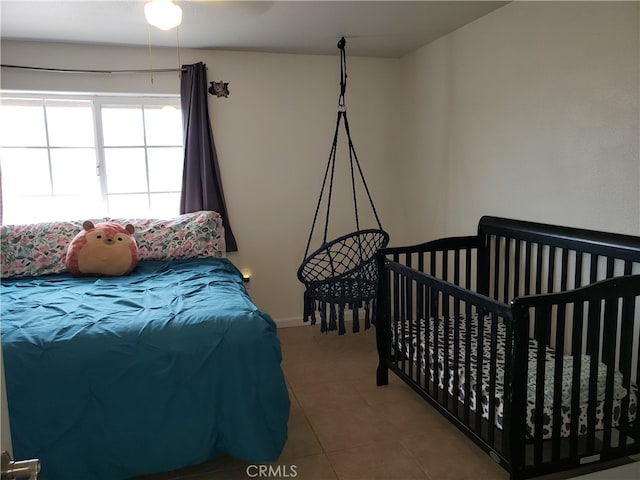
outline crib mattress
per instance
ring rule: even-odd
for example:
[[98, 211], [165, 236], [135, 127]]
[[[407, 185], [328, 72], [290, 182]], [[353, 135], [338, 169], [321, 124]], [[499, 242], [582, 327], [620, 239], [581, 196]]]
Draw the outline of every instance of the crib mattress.
[[[429, 381], [434, 382], [436, 369], [439, 389], [444, 389], [445, 381], [449, 395], [455, 395], [454, 334], [455, 319], [437, 321], [438, 338], [436, 343], [434, 335], [434, 319], [429, 319], [429, 335], [427, 339], [426, 321], [397, 323], [393, 330], [394, 344], [407, 359], [411, 353], [414, 362], [420, 361], [421, 372], [429, 371]], [[476, 413], [477, 405], [478, 360], [477, 347], [480, 327], [478, 318], [474, 317], [468, 322], [459, 318], [458, 363], [458, 398], [461, 403], [465, 402], [466, 378], [470, 381], [469, 402], [470, 410]], [[502, 430], [504, 404], [505, 324], [497, 323], [496, 328], [497, 348], [495, 362], [495, 426]], [[482, 417], [489, 421], [489, 400], [492, 365], [490, 347], [492, 322], [487, 318], [483, 323], [483, 338], [482, 373], [480, 377], [480, 385]], [[555, 351], [547, 347], [545, 353], [544, 414], [543, 439], [552, 438]], [[562, 403], [560, 435], [564, 437], [570, 436], [573, 356], [563, 355]], [[526, 419], [527, 434], [535, 436], [535, 421], [536, 371], [538, 343], [532, 338], [529, 342], [528, 392]], [[587, 434], [587, 413], [590, 378], [590, 357], [583, 354], [581, 358], [580, 405], [578, 424], [579, 434]], [[596, 431], [604, 428], [604, 405], [606, 366], [600, 362], [598, 366], [596, 418]], [[618, 425], [621, 414], [621, 402], [628, 392], [622, 385], [622, 375], [617, 371], [614, 376], [614, 396], [612, 422], [614, 426]], [[629, 421], [633, 421], [636, 416], [638, 397], [638, 386], [632, 386], [629, 393]], [[467, 376], [466, 353], [467, 323], [471, 325], [471, 347], [469, 372]], [[448, 356], [448, 368], [445, 369], [445, 350]], [[438, 352], [436, 365], [434, 358], [436, 344]], [[425, 356], [427, 341], [429, 354]], [[418, 351], [418, 338], [421, 347]], [[444, 348], [446, 342], [448, 349]]]

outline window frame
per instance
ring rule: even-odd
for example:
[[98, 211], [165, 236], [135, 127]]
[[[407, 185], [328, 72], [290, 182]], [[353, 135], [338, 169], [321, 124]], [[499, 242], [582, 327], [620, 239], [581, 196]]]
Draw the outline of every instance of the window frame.
[[[108, 195], [123, 195], [142, 192], [129, 192], [115, 193], [109, 192], [107, 184], [106, 148], [120, 148], [116, 146], [105, 146], [102, 116], [102, 107], [122, 107], [131, 106], [140, 107], [144, 110], [144, 106], [169, 106], [181, 110], [181, 100], [179, 94], [145, 94], [123, 93], [86, 93], [35, 91], [7, 90], [0, 90], [0, 101], [4, 98], [12, 98], [41, 101], [44, 107], [46, 100], [63, 101], [90, 101], [94, 132], [94, 147], [60, 147], [64, 148], [93, 148], [95, 152], [95, 169], [100, 190], [100, 200], [106, 214], [111, 216]], [[147, 135], [145, 121], [145, 115], [142, 114], [144, 143], [133, 147], [121, 147], [125, 148], [143, 148], [144, 152], [146, 179], [146, 193], [148, 201], [153, 193], [176, 193], [172, 192], [151, 192], [149, 174], [149, 148], [157, 148], [147, 144]], [[48, 132], [47, 115], [44, 119], [47, 137], [45, 146], [21, 146], [1, 147], [7, 148], [46, 149], [49, 166], [49, 182], [52, 189], [52, 196], [57, 196], [53, 193], [52, 162], [51, 151], [59, 147], [51, 146]], [[163, 145], [159, 148], [184, 148], [183, 139], [179, 145]]]

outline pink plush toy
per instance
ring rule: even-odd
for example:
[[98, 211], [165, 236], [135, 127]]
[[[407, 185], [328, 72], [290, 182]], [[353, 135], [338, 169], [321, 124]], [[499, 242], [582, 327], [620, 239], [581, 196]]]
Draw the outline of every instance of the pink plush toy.
[[77, 235], [69, 245], [65, 259], [65, 266], [70, 273], [75, 276], [116, 276], [127, 275], [133, 271], [138, 261], [138, 251], [136, 241], [132, 235], [134, 231], [133, 225], [128, 224], [124, 227], [114, 222], [106, 222], [94, 224], [88, 220], [83, 223], [84, 230]]

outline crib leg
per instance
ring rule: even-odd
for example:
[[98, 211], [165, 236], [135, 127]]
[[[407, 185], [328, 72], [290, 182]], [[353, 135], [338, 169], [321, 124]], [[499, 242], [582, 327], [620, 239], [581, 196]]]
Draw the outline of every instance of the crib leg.
[[379, 364], [377, 371], [377, 386], [381, 386], [389, 384], [388, 383], [388, 369], [385, 364], [384, 366]]
[[390, 354], [390, 340], [384, 325], [378, 324], [376, 327], [376, 340], [379, 359], [376, 376], [377, 386], [388, 385], [388, 369]]

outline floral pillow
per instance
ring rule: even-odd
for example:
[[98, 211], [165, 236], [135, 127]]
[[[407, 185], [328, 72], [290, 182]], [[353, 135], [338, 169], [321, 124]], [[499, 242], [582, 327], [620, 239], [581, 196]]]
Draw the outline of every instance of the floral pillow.
[[157, 219], [110, 219], [123, 225], [130, 223], [136, 228], [134, 234], [138, 247], [138, 260], [167, 260], [185, 258], [223, 257], [225, 253], [224, 234], [221, 217], [219, 213], [211, 211], [201, 211], [184, 214], [172, 219], [165, 220]]
[[[36, 276], [62, 272], [66, 270], [64, 261], [68, 245], [78, 232], [82, 231], [83, 220], [77, 221], [65, 221], [18, 225], [3, 225], [0, 229], [0, 253], [1, 273], [2, 278], [17, 276]], [[92, 219], [95, 224], [104, 219]]]
[[[113, 221], [123, 224], [131, 223], [135, 228], [134, 236], [138, 245], [138, 260], [166, 260], [185, 258], [223, 257], [225, 253], [224, 234], [221, 217], [217, 212], [202, 211], [181, 215], [170, 220], [150, 219], [91, 219], [93, 223]], [[66, 271], [64, 260], [69, 243], [82, 229], [83, 220], [41, 223], [28, 225], [4, 225], [0, 228], [1, 264], [1, 277], [38, 276]]]

